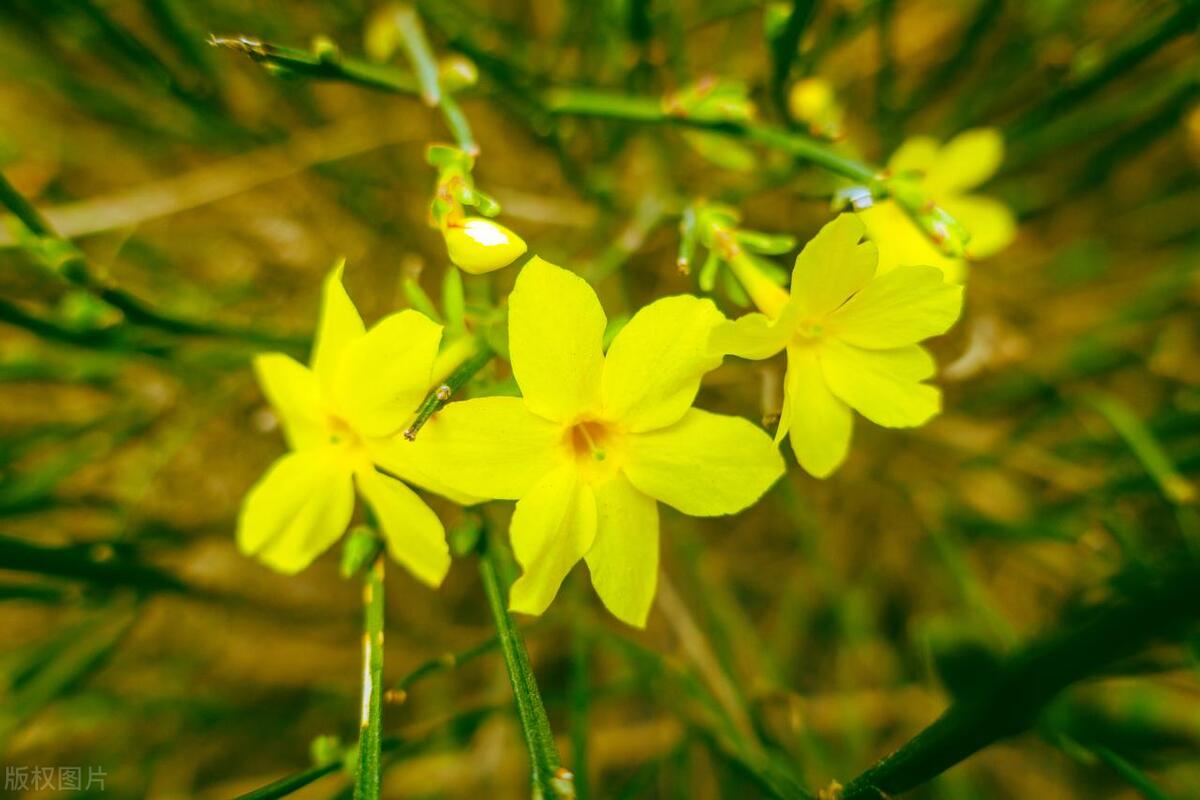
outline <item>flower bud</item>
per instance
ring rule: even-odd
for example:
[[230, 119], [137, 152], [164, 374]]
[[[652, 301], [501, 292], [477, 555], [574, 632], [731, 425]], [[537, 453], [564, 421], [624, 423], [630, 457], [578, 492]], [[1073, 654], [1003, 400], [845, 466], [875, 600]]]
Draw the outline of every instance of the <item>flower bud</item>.
[[446, 91], [454, 92], [473, 87], [478, 81], [478, 69], [472, 60], [460, 55], [454, 54], [443, 58], [438, 62], [439, 80]]
[[520, 237], [502, 225], [484, 218], [474, 217], [449, 225], [443, 230], [450, 260], [464, 271], [473, 274], [483, 274], [509, 265], [526, 251], [527, 245]]
[[814, 135], [830, 139], [839, 139], [843, 134], [844, 111], [838, 102], [832, 86], [828, 81], [820, 78], [808, 78], [796, 82], [789, 91], [788, 100], [789, 111], [795, 119], [804, 123]]

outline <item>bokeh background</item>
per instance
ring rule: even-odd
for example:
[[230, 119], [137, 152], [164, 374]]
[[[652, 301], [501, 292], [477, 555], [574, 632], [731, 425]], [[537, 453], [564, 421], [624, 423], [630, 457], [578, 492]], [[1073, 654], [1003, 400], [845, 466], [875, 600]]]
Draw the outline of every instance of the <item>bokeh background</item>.
[[[563, 755], [591, 797], [774, 797], [763, 763], [816, 791], [852, 777], [912, 736], [1022, 644], [1064, 624], [1065, 611], [1110, 595], [1112, 577], [1200, 546], [1194, 482], [1200, 462], [1200, 66], [1196, 2], [831, 0], [815, 3], [782, 76], [769, 44], [780, 19], [809, 3], [610, 1], [591, 3], [433, 0], [417, 4], [436, 53], [469, 57], [480, 78], [460, 99], [482, 150], [474, 175], [537, 254], [589, 276], [613, 317], [665, 294], [698, 290], [675, 266], [680, 210], [695, 197], [732, 203], [751, 228], [808, 238], [831, 216], [830, 197], [846, 181], [756, 145], [688, 142], [676, 126], [544, 114], [537, 99], [551, 87], [589, 87], [658, 98], [709, 75], [743, 82], [763, 121], [804, 129], [779, 100], [801, 78], [826, 80], [844, 113], [835, 146], [880, 165], [905, 137], [996, 125], [1008, 142], [1004, 165], [984, 189], [1016, 212], [1021, 228], [1011, 248], [970, 268], [964, 320], [937, 343], [947, 410], [925, 429], [895, 432], [858, 424], [850, 461], [828, 481], [812, 480], [794, 465], [760, 505], [734, 518], [695, 520], [663, 510], [663, 586], [646, 631], [625, 628], [606, 615], [578, 568], [545, 618], [525, 633]], [[235, 51], [208, 46], [210, 33], [307, 49], [322, 35], [356, 58], [378, 4], [223, 0], [8, 0], [0, 6], [0, 171], [85, 257], [92, 283], [67, 280], [68, 247], [31, 239], [10, 216], [0, 231], [0, 745], [3, 767], [72, 766], [105, 770], [104, 797], [229, 798], [306, 769], [319, 736], [355, 740], [360, 673], [360, 586], [339, 576], [336, 548], [297, 578], [282, 577], [237, 554], [232, 531], [241, 496], [284, 445], [247, 362], [263, 348], [305, 353], [323, 272], [345, 255], [347, 287], [369, 322], [408, 302], [403, 281], [414, 277], [436, 298], [448, 259], [426, 213], [435, 175], [423, 160], [426, 144], [450, 139], [441, 117], [414, 97], [274, 72]], [[1200, 642], [1182, 626], [1175, 636], [1094, 673], [1053, 700], [1031, 731], [993, 746], [911, 793], [920, 798], [1200, 798]], [[404, 743], [387, 762], [385, 797], [527, 797], [527, 762], [474, 563], [463, 557], [437, 593], [390, 569], [385, 673], [392, 686], [428, 660], [466, 651], [461, 663], [440, 662], [385, 709], [385, 733]], [[729, 362], [705, 381], [700, 406], [756, 418], [770, 411], [782, 364]], [[512, 269], [467, 282], [477, 308], [497, 304], [515, 277]], [[346, 797], [347, 778], [335, 772], [294, 796]], [[11, 796], [101, 796], [99, 791], [16, 790]], [[468, 392], [506, 379], [499, 361]], [[450, 525], [461, 513], [436, 503]]]

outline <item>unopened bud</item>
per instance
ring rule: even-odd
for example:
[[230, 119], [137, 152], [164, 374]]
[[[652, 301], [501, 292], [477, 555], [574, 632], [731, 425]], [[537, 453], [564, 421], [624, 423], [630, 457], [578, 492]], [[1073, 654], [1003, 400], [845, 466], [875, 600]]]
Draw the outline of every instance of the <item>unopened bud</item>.
[[473, 274], [482, 274], [502, 268], [512, 263], [528, 249], [523, 239], [507, 228], [491, 220], [475, 217], [448, 226], [443, 230], [450, 260], [464, 271]]

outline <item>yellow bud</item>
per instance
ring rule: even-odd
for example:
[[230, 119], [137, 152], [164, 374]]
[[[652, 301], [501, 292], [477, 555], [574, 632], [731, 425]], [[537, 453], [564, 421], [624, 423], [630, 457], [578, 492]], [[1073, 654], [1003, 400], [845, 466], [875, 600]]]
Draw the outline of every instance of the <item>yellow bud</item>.
[[820, 78], [809, 78], [796, 82], [790, 89], [788, 99], [789, 110], [796, 119], [806, 124], [814, 134], [835, 139], [842, 135], [843, 111], [829, 82]]
[[509, 265], [526, 251], [527, 245], [521, 238], [504, 226], [484, 218], [473, 217], [448, 226], [443, 230], [450, 260], [463, 270], [472, 274], [483, 274]]

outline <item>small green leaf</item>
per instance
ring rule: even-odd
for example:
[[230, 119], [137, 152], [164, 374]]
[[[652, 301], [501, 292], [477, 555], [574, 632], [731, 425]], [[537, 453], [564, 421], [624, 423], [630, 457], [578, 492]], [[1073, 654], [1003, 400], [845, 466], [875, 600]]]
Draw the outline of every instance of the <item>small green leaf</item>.
[[402, 283], [402, 288], [410, 306], [424, 314], [436, 322], [442, 323], [441, 315], [437, 311], [432, 300], [414, 277], [405, 276]]

